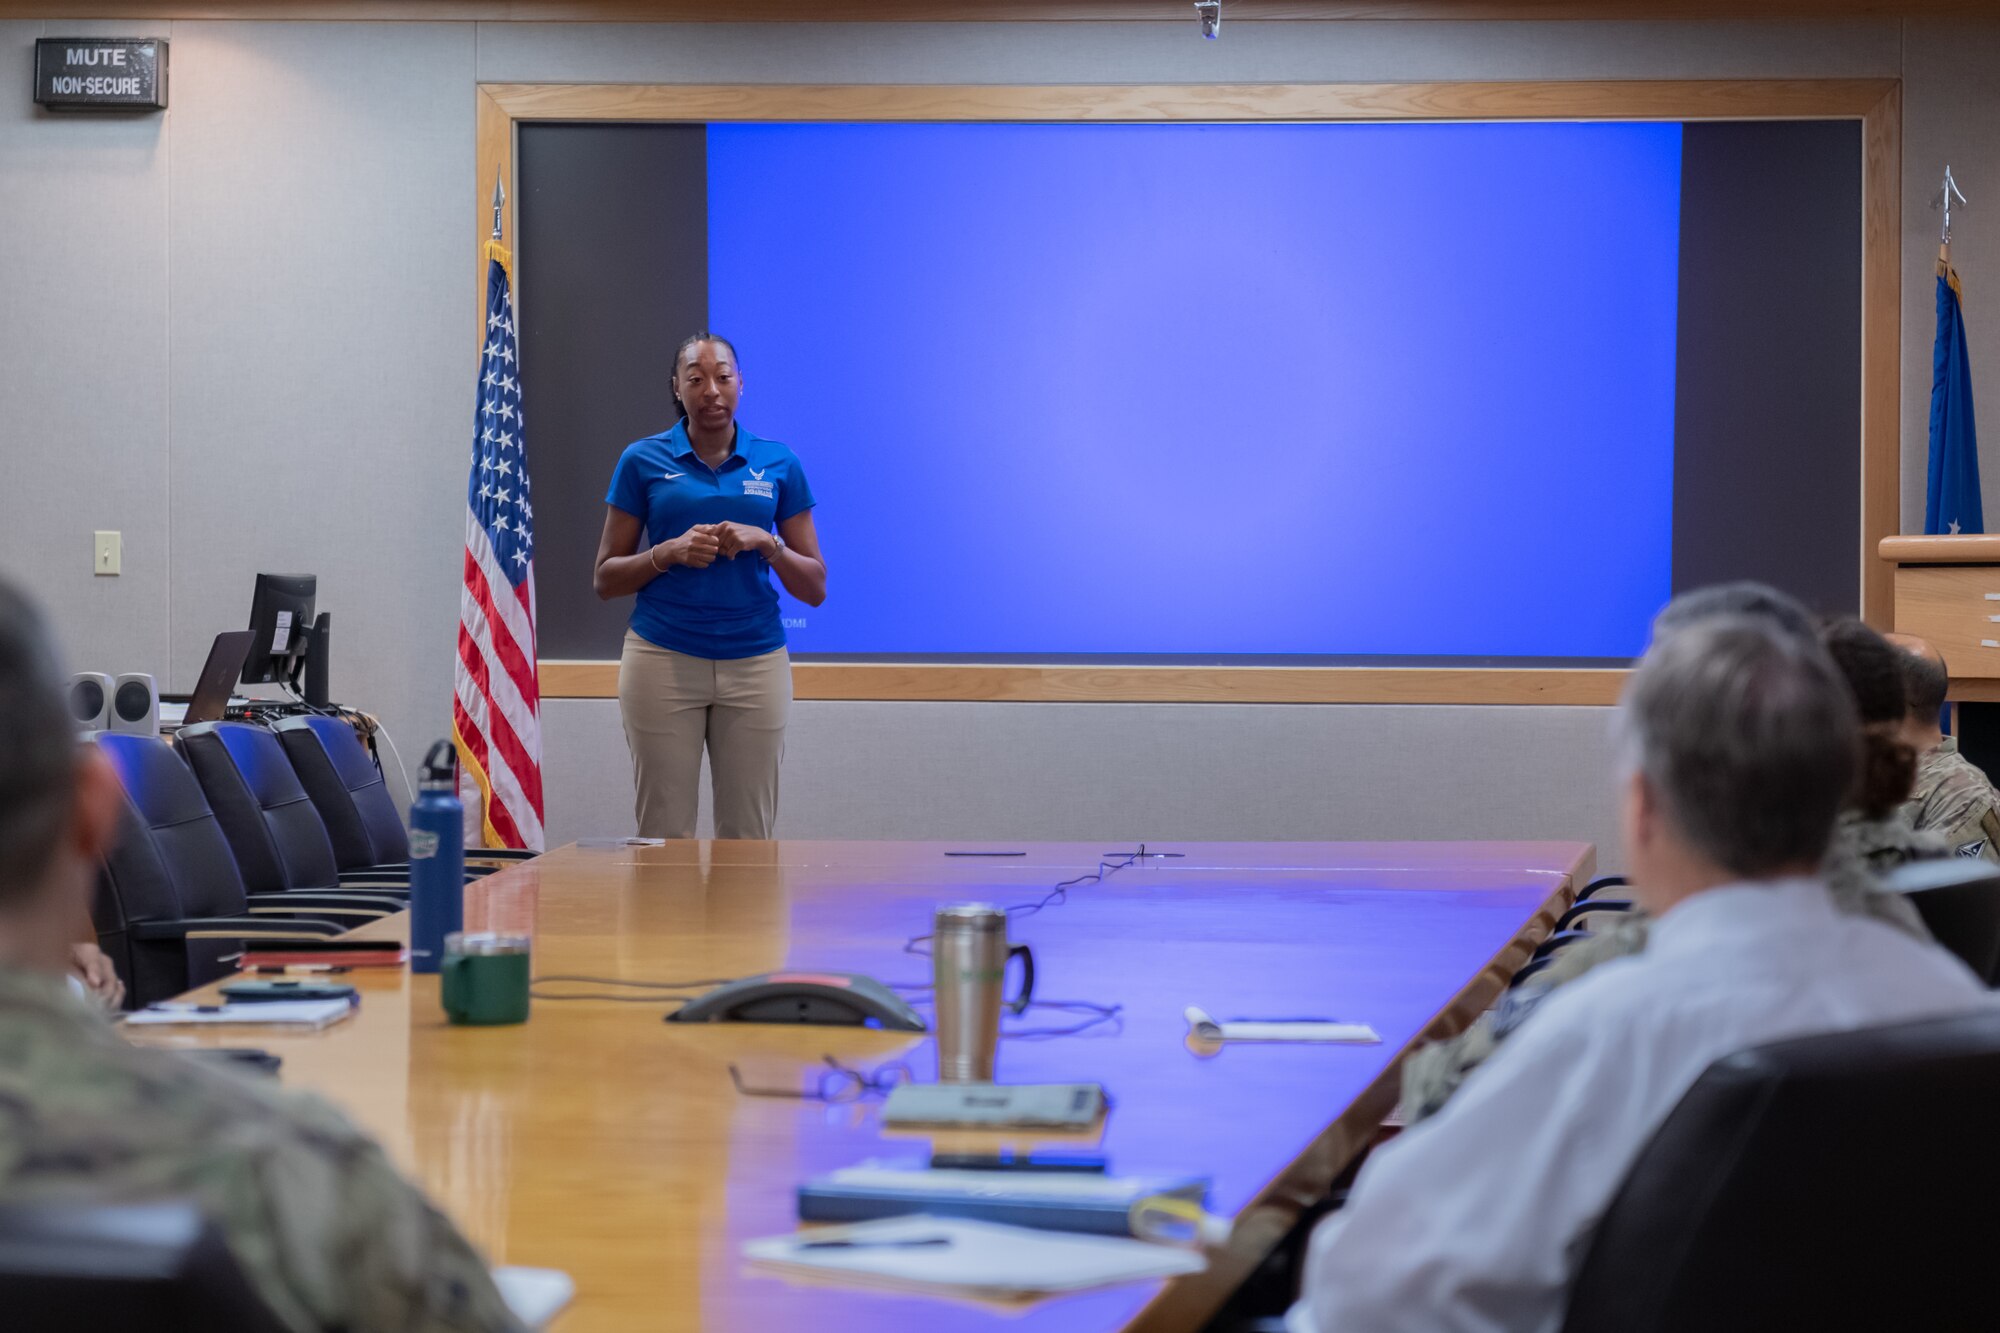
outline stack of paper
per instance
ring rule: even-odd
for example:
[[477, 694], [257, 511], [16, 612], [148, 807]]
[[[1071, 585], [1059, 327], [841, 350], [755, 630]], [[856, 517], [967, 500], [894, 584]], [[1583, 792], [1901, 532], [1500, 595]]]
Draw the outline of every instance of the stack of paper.
[[1370, 1025], [1334, 1020], [1308, 1019], [1260, 1020], [1216, 1020], [1198, 1006], [1188, 1006], [1184, 1012], [1193, 1038], [1206, 1042], [1246, 1042], [1356, 1044], [1380, 1044], [1381, 1037]]
[[132, 1025], [246, 1025], [277, 1026], [316, 1030], [343, 1020], [356, 1010], [350, 999], [297, 1000], [209, 1005], [160, 1003], [127, 1015], [124, 1021]]
[[529, 1329], [541, 1329], [567, 1305], [576, 1292], [574, 1282], [567, 1273], [556, 1270], [515, 1266], [504, 1266], [493, 1270], [492, 1275], [496, 1286], [510, 1311]]
[[1125, 1282], [1165, 1278], [1203, 1271], [1207, 1263], [1200, 1253], [1122, 1238], [1043, 1231], [964, 1219], [918, 1216], [893, 1218], [747, 1242], [742, 1253], [754, 1264], [777, 1271], [994, 1300], [1005, 1300], [1088, 1289]]
[[870, 1161], [859, 1166], [837, 1170], [819, 1178], [826, 1185], [891, 1194], [980, 1198], [1030, 1198], [1051, 1203], [1108, 1204], [1123, 1208], [1143, 1197], [1156, 1194], [1171, 1194], [1200, 1199], [1206, 1193], [1207, 1179], [1184, 1177], [1121, 1177], [1085, 1171], [934, 1169], [911, 1164]]

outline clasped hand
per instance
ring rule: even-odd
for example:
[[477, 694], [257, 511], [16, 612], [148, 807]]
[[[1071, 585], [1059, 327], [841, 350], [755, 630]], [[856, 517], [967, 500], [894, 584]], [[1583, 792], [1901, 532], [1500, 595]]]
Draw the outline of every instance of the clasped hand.
[[765, 530], [739, 523], [725, 521], [693, 526], [680, 536], [664, 544], [673, 561], [697, 569], [711, 566], [717, 558], [733, 558], [747, 551], [762, 551], [772, 536]]

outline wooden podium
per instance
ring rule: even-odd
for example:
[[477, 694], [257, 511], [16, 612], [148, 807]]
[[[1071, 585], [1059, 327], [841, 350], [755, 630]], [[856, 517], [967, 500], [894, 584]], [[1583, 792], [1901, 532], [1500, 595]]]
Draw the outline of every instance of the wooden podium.
[[1966, 757], [1990, 773], [2000, 773], [2000, 535], [1961, 535], [1957, 536], [1891, 536], [1880, 541], [1879, 555], [1894, 565], [1893, 628], [1924, 638], [1940, 649], [1951, 675], [1949, 698], [1955, 705], [1953, 730]]
[[1893, 629], [1930, 640], [1944, 656], [1951, 672], [1952, 701], [2000, 703], [2000, 535], [1965, 535], [1961, 536], [1891, 536], [1880, 541], [1880, 556], [1894, 565]]

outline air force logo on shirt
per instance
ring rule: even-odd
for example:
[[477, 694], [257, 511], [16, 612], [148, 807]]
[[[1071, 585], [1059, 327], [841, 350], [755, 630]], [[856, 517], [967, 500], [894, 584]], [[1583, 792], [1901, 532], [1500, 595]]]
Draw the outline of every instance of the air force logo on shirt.
[[745, 467], [750, 476], [743, 481], [743, 494], [768, 499], [774, 498], [774, 483], [764, 480], [767, 469], [762, 470]]

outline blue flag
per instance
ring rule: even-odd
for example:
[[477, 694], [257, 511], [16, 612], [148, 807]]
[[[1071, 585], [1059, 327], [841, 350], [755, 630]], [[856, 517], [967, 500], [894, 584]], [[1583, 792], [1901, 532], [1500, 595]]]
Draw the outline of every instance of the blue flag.
[[1933, 380], [1929, 425], [1929, 460], [1925, 530], [1926, 534], [1984, 532], [1970, 369], [1957, 274], [1941, 258], [1936, 287], [1936, 322]]

